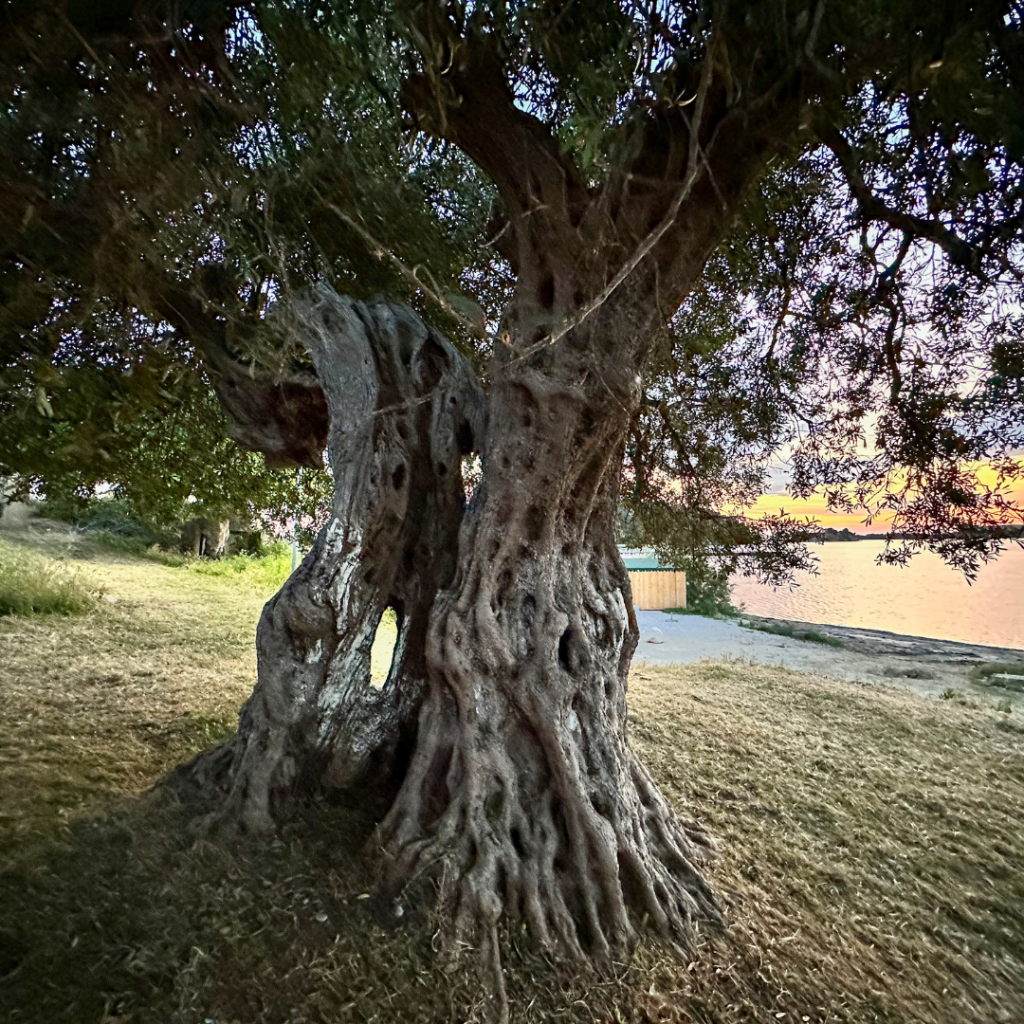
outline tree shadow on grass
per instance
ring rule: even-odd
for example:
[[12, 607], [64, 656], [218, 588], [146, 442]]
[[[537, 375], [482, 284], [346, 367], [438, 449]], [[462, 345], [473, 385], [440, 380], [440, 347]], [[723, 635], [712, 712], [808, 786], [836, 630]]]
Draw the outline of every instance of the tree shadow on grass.
[[[375, 895], [373, 858], [364, 854], [373, 823], [360, 811], [311, 808], [275, 837], [209, 836], [195, 827], [201, 808], [181, 805], [173, 793], [161, 791], [73, 825], [64, 842], [46, 847], [0, 876], [0, 1018], [13, 1024], [195, 1022], [270, 1022], [324, 1018], [334, 1021], [452, 1021], [482, 1018], [487, 1000], [472, 955], [457, 960], [438, 956], [437, 925], [429, 901], [406, 903], [397, 918], [394, 900]], [[572, 973], [551, 966], [521, 934], [508, 945], [517, 960], [524, 1008], [537, 996], [565, 1008], [584, 991]]]
[[208, 942], [207, 929], [161, 880], [152, 863], [136, 855], [131, 816], [123, 813], [81, 821], [73, 827], [66, 843], [41, 851], [38, 857], [0, 875], [0, 1017], [12, 1021], [91, 1021], [122, 1014], [161, 987], [193, 947]]
[[[191, 1019], [189, 980], [210, 973], [196, 966], [212, 959], [231, 961], [236, 947], [250, 939], [250, 952], [241, 958], [254, 968], [261, 955], [277, 966], [282, 945], [289, 947], [289, 958], [313, 956], [336, 940], [335, 921], [349, 921], [336, 898], [357, 885], [366, 867], [355, 849], [365, 840], [367, 824], [351, 813], [324, 828], [316, 843], [302, 840], [303, 822], [280, 837], [256, 840], [227, 836], [208, 838], [196, 827], [199, 808], [182, 806], [170, 792], [162, 791], [123, 804], [111, 813], [77, 821], [63, 842], [46, 845], [0, 876], [0, 1019], [21, 1022], [145, 1020]], [[236, 971], [227, 970], [214, 979], [221, 990], [239, 979]], [[238, 1008], [240, 1019], [253, 1019], [243, 1012], [252, 999], [242, 999]], [[338, 866], [348, 866], [343, 883]], [[333, 865], [325, 869], [330, 849]]]
[[[472, 949], [457, 957], [443, 946], [430, 892], [418, 901], [402, 895], [403, 914], [395, 916], [396, 899], [380, 899], [373, 889], [372, 822], [359, 811], [311, 808], [275, 837], [206, 836], [196, 828], [197, 808], [180, 804], [174, 794], [161, 791], [74, 825], [63, 843], [43, 848], [0, 877], [0, 1019], [15, 1024], [186, 1024], [328, 1020], [335, 1022], [426, 1022], [484, 1020], [488, 1017], [488, 977]], [[632, 965], [607, 965], [603, 970], [553, 963], [539, 952], [522, 927], [509, 926], [501, 943], [513, 1021], [646, 1021], [653, 972], [663, 970], [665, 955], [643, 949]], [[652, 1019], [693, 1021], [680, 1004], [670, 1014]]]

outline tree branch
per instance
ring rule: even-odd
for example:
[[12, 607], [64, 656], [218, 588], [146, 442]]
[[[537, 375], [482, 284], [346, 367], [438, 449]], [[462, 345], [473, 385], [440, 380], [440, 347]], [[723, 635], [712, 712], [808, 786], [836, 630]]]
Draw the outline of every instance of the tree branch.
[[663, 217], [644, 238], [603, 289], [570, 318], [544, 338], [529, 347], [511, 362], [519, 362], [556, 343], [603, 305], [617, 288], [626, 280], [673, 226], [685, 201], [689, 198], [697, 182], [701, 167], [705, 167], [710, 177], [712, 171], [706, 159], [699, 160], [698, 155], [703, 156], [699, 143], [699, 132], [713, 72], [712, 49], [710, 44], [696, 99], [695, 111], [690, 130], [686, 175]]
[[565, 156], [549, 130], [539, 119], [516, 106], [501, 61], [488, 40], [473, 34], [462, 37], [450, 21], [432, 26], [434, 33], [443, 34], [443, 51], [452, 57], [443, 69], [432, 60], [437, 54], [423, 52], [428, 71], [407, 78], [402, 90], [402, 101], [412, 116], [417, 129], [455, 144], [493, 179], [511, 212], [524, 216], [543, 208], [549, 219], [569, 227], [571, 207], [587, 200], [587, 188], [571, 159]]
[[314, 374], [298, 371], [275, 376], [238, 362], [228, 350], [226, 341], [227, 325], [205, 310], [197, 299], [185, 288], [168, 290], [158, 303], [159, 313], [201, 351], [220, 403], [229, 420], [228, 434], [243, 447], [264, 453], [268, 467], [308, 466], [320, 468], [323, 464], [322, 453], [326, 447], [329, 425], [326, 401], [320, 383]]
[[[987, 253], [967, 242], [937, 220], [929, 220], [895, 209], [873, 193], [865, 181], [860, 168], [860, 156], [831, 121], [820, 115], [814, 118], [812, 125], [816, 135], [835, 156], [840, 168], [864, 215], [871, 220], [882, 221], [910, 236], [929, 240], [947, 253], [953, 263], [963, 267], [986, 283], [988, 279], [982, 268], [982, 261]], [[1019, 280], [1024, 279], [1020, 271], [1001, 260], [1004, 267]]]

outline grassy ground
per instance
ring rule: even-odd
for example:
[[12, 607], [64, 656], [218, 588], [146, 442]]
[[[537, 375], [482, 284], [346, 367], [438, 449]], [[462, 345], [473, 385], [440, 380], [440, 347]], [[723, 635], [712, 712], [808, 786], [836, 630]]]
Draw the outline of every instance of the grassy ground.
[[92, 609], [100, 595], [60, 562], [20, 547], [13, 547], [0, 542], [0, 615], [61, 614], [65, 615], [82, 614]]
[[747, 628], [759, 631], [839, 648], [847, 646], [840, 640], [814, 629], [802, 629], [787, 623], [775, 623], [745, 622], [741, 624]]
[[[433, 952], [430, 920], [388, 931], [376, 917], [368, 864], [356, 853], [352, 817], [322, 816], [267, 841], [216, 840], [198, 831], [169, 796], [137, 796], [175, 764], [229, 732], [254, 679], [253, 628], [269, 588], [245, 573], [218, 575], [97, 555], [73, 567], [108, 598], [80, 617], [0, 617], [0, 1019], [21, 1022], [228, 1024], [259, 1022], [466, 1021], [483, 1013], [476, 973], [467, 960], [449, 964]], [[1024, 1018], [1024, 728], [1015, 715], [735, 662], [634, 670], [631, 698], [633, 740], [679, 811], [706, 823], [721, 851], [709, 873], [730, 923], [722, 936], [702, 934], [694, 954], [680, 963], [658, 948], [642, 947], [632, 964], [590, 974], [547, 964], [518, 930], [508, 934], [504, 958], [514, 1021], [606, 1022], [1016, 1022]]]

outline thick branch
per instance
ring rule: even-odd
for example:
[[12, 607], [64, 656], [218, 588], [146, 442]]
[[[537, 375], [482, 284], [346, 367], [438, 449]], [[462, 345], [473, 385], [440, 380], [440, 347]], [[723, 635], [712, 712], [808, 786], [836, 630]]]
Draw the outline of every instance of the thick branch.
[[[306, 558], [264, 610], [257, 633], [259, 681], [241, 716], [238, 734], [221, 749], [202, 755], [179, 775], [178, 782], [227, 795], [215, 820], [256, 830], [272, 828], [276, 806], [316, 793], [355, 797], [365, 809], [376, 798], [382, 813], [401, 777], [427, 678], [425, 639], [436, 592], [450, 581], [455, 569], [455, 545], [464, 503], [459, 459], [484, 435], [483, 399], [470, 365], [447, 340], [424, 325], [408, 306], [356, 303], [322, 286], [292, 298], [280, 324], [310, 354], [330, 417], [329, 447], [334, 489], [333, 513]], [[382, 614], [388, 605], [396, 611], [398, 636], [387, 684], [379, 691], [370, 686], [371, 645]]]
[[489, 41], [471, 34], [463, 38], [453, 25], [445, 24], [434, 29], [445, 34], [443, 51], [451, 55], [447, 68], [429, 67], [427, 72], [409, 77], [403, 88], [403, 101], [418, 129], [456, 145], [493, 179], [512, 215], [527, 216], [542, 210], [547, 222], [569, 228], [574, 208], [587, 202], [587, 189], [571, 159], [566, 157], [550, 131], [539, 119], [517, 107], [500, 60]]
[[228, 432], [235, 441], [247, 449], [263, 452], [270, 467], [306, 466], [321, 467], [328, 434], [328, 409], [321, 386], [314, 374], [294, 371], [284, 375], [271, 375], [240, 363], [230, 355], [225, 343], [226, 323], [206, 311], [190, 293], [183, 290], [167, 297], [161, 304], [161, 313], [203, 353], [217, 396], [229, 420]]
[[981, 279], [987, 280], [982, 268], [982, 260], [985, 254], [948, 229], [939, 220], [928, 220], [899, 210], [889, 205], [873, 193], [865, 181], [860, 168], [860, 156], [831, 121], [821, 116], [814, 119], [813, 127], [816, 134], [835, 156], [840, 168], [864, 215], [870, 219], [884, 222], [910, 236], [930, 240], [948, 254], [953, 263], [962, 266]]

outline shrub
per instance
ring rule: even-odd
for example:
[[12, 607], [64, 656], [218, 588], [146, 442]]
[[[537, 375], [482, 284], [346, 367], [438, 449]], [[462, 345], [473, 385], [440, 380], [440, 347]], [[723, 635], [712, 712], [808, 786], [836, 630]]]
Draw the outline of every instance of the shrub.
[[730, 603], [730, 587], [727, 577], [699, 578], [688, 573], [686, 583], [686, 596], [687, 604], [685, 608], [668, 608], [664, 611], [673, 614], [690, 614], [716, 618], [737, 616], [740, 612]]
[[86, 613], [95, 607], [98, 593], [66, 566], [54, 560], [5, 544], [0, 544], [0, 615], [62, 614], [67, 615]]
[[158, 547], [168, 548], [175, 545], [177, 537], [175, 532], [163, 526], [141, 520], [133, 515], [129, 502], [120, 498], [70, 495], [58, 495], [45, 499], [39, 510], [44, 517], [69, 522], [85, 533], [92, 544], [114, 552], [166, 562]]
[[1024, 681], [1013, 679], [998, 679], [993, 677], [1000, 675], [1009, 676], [1024, 676], [1024, 663], [1018, 662], [989, 662], [972, 667], [970, 675], [972, 681], [984, 685], [997, 686], [1009, 689], [1024, 690]]
[[96, 530], [123, 537], [136, 538], [148, 545], [165, 542], [167, 538], [159, 531], [133, 517], [127, 501], [110, 498], [100, 498], [92, 500], [86, 512], [79, 520], [79, 525], [90, 530]]
[[804, 641], [816, 643], [837, 648], [845, 648], [844, 642], [835, 637], [813, 629], [803, 629], [789, 623], [768, 621], [770, 622], [760, 622], [740, 623], [754, 630]]

